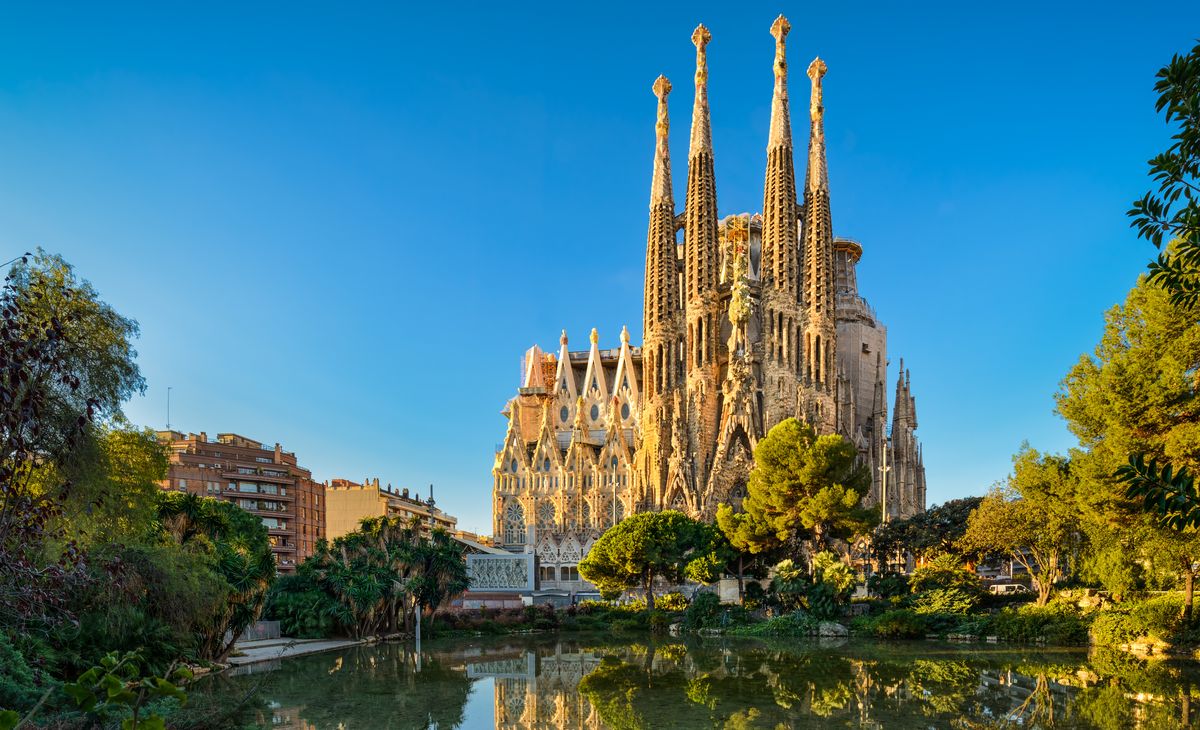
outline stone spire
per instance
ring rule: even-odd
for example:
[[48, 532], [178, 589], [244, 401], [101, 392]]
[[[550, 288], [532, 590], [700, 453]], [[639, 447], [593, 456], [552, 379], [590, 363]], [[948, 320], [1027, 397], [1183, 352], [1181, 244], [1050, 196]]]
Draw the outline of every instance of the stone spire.
[[[676, 414], [676, 423], [686, 425], [687, 434], [676, 434], [695, 461], [698, 473], [707, 474], [716, 446], [719, 412], [719, 385], [718, 354], [723, 315], [718, 292], [720, 257], [713, 151], [707, 89], [706, 47], [712, 36], [704, 25], [699, 25], [691, 35], [696, 50], [695, 92], [688, 163], [688, 182], [685, 208], [684, 243], [686, 345], [685, 349], [687, 398], [684, 404], [687, 414]], [[678, 473], [675, 478], [684, 480], [688, 489], [695, 488], [690, 482], [693, 472], [689, 470], [686, 474]], [[696, 502], [696, 494], [688, 497]]]
[[688, 163], [688, 181], [685, 216], [685, 244], [686, 300], [689, 305], [700, 300], [705, 294], [716, 293], [718, 275], [717, 268], [719, 263], [717, 207], [710, 116], [707, 93], [706, 46], [712, 36], [704, 25], [698, 25], [691, 37], [697, 49], [695, 80], [695, 93]]
[[674, 371], [668, 365], [674, 362], [673, 352], [668, 356], [666, 349], [674, 350], [677, 345], [680, 326], [680, 302], [676, 262], [675, 215], [672, 192], [668, 139], [669, 123], [667, 105], [667, 96], [672, 88], [665, 76], [659, 76], [653, 86], [653, 90], [658, 99], [653, 180], [651, 192], [647, 246], [644, 309], [644, 332], [647, 345], [661, 343], [664, 347], [663, 358], [653, 363], [657, 368], [647, 376], [647, 396], [668, 388], [674, 381]]
[[652, 87], [657, 99], [656, 142], [647, 239], [644, 302], [643, 387], [642, 422], [644, 437], [637, 456], [647, 495], [660, 502], [666, 481], [672, 395], [681, 384], [684, 323], [678, 276], [676, 222], [672, 191], [668, 142], [669, 125], [667, 99], [672, 84], [663, 76], [659, 76]]
[[770, 28], [776, 41], [774, 67], [774, 84], [769, 135], [767, 149], [768, 159], [764, 193], [762, 242], [764, 279], [778, 291], [798, 300], [797, 221], [795, 176], [788, 96], [785, 39], [791, 28], [790, 24], [781, 14]]
[[[785, 40], [790, 28], [789, 22], [781, 15], [772, 23], [771, 33], [775, 40], [774, 83], [764, 191], [761, 238], [762, 322], [762, 363], [765, 400], [762, 412], [766, 423], [773, 424], [786, 418], [799, 415], [801, 311], [797, 197], [787, 84], [787, 69]], [[826, 416], [832, 420], [835, 416], [835, 405], [830, 398]]]
[[[802, 248], [804, 255], [804, 296], [806, 331], [806, 347], [811, 347], [806, 376], [816, 383], [827, 386], [831, 375], [836, 331], [834, 252], [823, 122], [822, 79], [828, 69], [824, 61], [817, 57], [809, 66], [808, 73], [812, 83], [810, 106], [811, 126], [808, 163], [804, 193], [804, 226]], [[816, 342], [822, 342], [824, 346], [817, 348]]]

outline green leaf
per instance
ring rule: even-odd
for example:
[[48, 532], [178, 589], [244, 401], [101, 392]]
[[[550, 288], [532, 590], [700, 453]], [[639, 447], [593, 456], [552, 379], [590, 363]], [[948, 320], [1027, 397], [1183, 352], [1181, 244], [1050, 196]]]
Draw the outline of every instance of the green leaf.
[[12, 710], [0, 710], [0, 730], [13, 730], [21, 720], [21, 716], [16, 712]]

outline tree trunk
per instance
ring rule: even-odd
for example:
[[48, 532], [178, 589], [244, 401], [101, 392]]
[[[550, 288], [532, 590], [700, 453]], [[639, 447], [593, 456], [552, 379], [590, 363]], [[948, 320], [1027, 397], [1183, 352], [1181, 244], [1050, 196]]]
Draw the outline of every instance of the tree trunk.
[[743, 578], [744, 568], [744, 556], [739, 553], [738, 562], [738, 570], [737, 574], [739, 603], [744, 602], [744, 582]]
[[1182, 611], [1182, 617], [1185, 623], [1190, 622], [1192, 615], [1193, 609], [1195, 574], [1192, 568], [1192, 564], [1190, 558], [1186, 558], [1185, 574], [1184, 603]]
[[653, 591], [653, 586], [654, 574], [650, 571], [645, 578], [645, 590], [647, 607], [650, 611], [655, 609], [655, 603]]
[[1033, 581], [1037, 589], [1038, 597], [1035, 604], [1040, 607], [1046, 606], [1049, 600], [1053, 584], [1052, 581], [1046, 579], [1039, 574], [1037, 577], [1033, 577]]

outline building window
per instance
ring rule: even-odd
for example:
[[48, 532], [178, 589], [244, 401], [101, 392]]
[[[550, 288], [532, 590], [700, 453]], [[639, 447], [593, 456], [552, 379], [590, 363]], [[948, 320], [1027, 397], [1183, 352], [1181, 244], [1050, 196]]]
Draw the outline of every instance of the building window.
[[629, 419], [631, 411], [628, 402], [622, 404], [621, 409], [621, 415], [623, 419]]
[[544, 581], [552, 581], [556, 580], [556, 568], [552, 566], [541, 566], [539, 571], [540, 573], [540, 579]]
[[178, 480], [178, 486], [180, 490], [186, 490], [187, 486], [187, 480], [182, 478]]
[[561, 580], [566, 581], [579, 581], [578, 566], [564, 566], [560, 568]]
[[505, 544], [524, 544], [526, 537], [526, 528], [524, 511], [519, 502], [513, 501], [505, 507], [503, 530]]
[[590, 408], [591, 421], [599, 421], [600, 411], [598, 405], [594, 404]]
[[560, 410], [560, 421], [565, 424], [569, 418], [569, 411], [568, 407], [564, 406]]

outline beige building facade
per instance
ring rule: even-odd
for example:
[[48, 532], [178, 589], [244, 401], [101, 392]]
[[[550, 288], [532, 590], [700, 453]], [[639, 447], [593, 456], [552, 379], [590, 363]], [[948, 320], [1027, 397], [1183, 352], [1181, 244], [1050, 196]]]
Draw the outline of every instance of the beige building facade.
[[856, 268], [864, 252], [861, 243], [834, 237], [825, 146], [822, 83], [828, 68], [819, 57], [808, 68], [810, 95], [807, 167], [801, 185], [797, 186], [789, 104], [786, 40], [791, 25], [781, 15], [770, 28], [776, 44], [763, 213], [718, 216], [707, 84], [708, 30], [700, 25], [692, 36], [696, 49], [695, 89], [683, 211], [674, 204], [668, 141], [670, 81], [660, 76], [653, 86], [657, 107], [647, 243], [642, 346], [634, 346], [623, 328], [618, 347], [603, 349], [593, 328], [587, 349], [571, 350], [564, 331], [556, 353], [532, 347], [524, 354], [518, 392], [503, 408], [508, 428], [493, 465], [493, 532], [497, 546], [537, 554], [542, 588], [582, 590], [576, 566], [602, 531], [633, 512], [672, 509], [710, 519], [719, 504], [741, 505], [757, 442], [776, 424], [792, 416], [808, 422], [821, 433], [839, 433], [855, 444], [874, 478], [868, 501], [896, 517], [925, 510], [925, 478], [910, 377], [901, 365], [888, 429], [887, 330], [858, 291]]
[[356, 530], [363, 519], [382, 517], [397, 517], [407, 520], [416, 519], [425, 531], [440, 528], [456, 535], [457, 519], [438, 509], [431, 493], [427, 499], [422, 500], [419, 494], [410, 495], [409, 488], [396, 489], [390, 485], [380, 486], [379, 478], [365, 479], [362, 484], [346, 479], [334, 478], [325, 485], [326, 513], [326, 537], [331, 540]]

